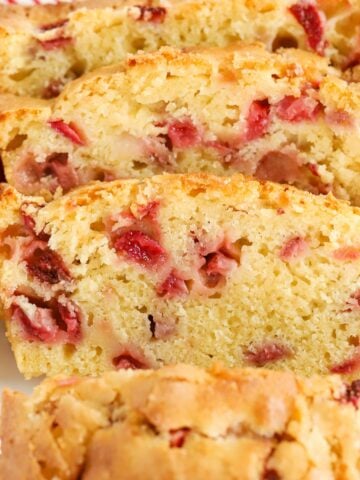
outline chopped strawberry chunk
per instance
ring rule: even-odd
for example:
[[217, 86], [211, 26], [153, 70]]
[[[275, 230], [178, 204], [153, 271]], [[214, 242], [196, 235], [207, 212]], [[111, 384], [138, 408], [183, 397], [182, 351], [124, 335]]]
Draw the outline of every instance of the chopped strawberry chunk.
[[71, 281], [71, 276], [68, 270], [64, 264], [59, 254], [49, 248], [46, 243], [38, 240], [32, 242], [33, 246], [28, 247], [29, 253], [24, 259], [27, 265], [27, 268], [30, 274], [36, 278], [41, 282], [52, 284], [56, 284], [62, 281]]
[[307, 241], [303, 238], [298, 236], [289, 239], [283, 246], [280, 251], [279, 255], [282, 260], [288, 262], [303, 256], [307, 251], [309, 246]]
[[336, 260], [345, 261], [355, 261], [359, 259], [360, 259], [360, 248], [352, 246], [346, 246], [340, 248], [333, 252], [333, 255]]
[[139, 205], [137, 212], [137, 215], [140, 220], [144, 219], [146, 217], [151, 220], [153, 221], [157, 215], [160, 204], [159, 201], [152, 201], [144, 205]]
[[32, 306], [32, 314], [28, 315], [16, 302], [12, 303], [11, 312], [12, 320], [18, 323], [23, 328], [28, 340], [39, 341], [46, 343], [53, 343], [57, 342], [76, 343], [81, 339], [81, 325], [79, 309], [76, 305], [67, 299], [65, 305], [57, 300], [51, 300], [50, 303], [28, 298], [29, 306]]
[[51, 99], [57, 97], [61, 92], [64, 86], [63, 82], [60, 80], [52, 80], [54, 81], [50, 81], [48, 85], [43, 89], [42, 94], [42, 98], [45, 99]]
[[[60, 328], [64, 329], [67, 333], [68, 342], [73, 343], [78, 342], [81, 338], [81, 326], [79, 312], [78, 308], [72, 302], [68, 301], [64, 306], [62, 303], [58, 302], [57, 306], [60, 316], [62, 323], [60, 326]], [[61, 328], [64, 324], [65, 328]]]
[[245, 140], [249, 141], [257, 139], [265, 135], [268, 129], [270, 121], [270, 108], [269, 104], [267, 100], [261, 101], [253, 101], [250, 107], [246, 121], [246, 125]]
[[324, 55], [325, 42], [324, 38], [325, 22], [325, 18], [323, 13], [319, 11], [315, 4], [309, 2], [304, 0], [302, 0], [289, 8], [289, 10], [303, 28], [307, 36], [309, 46], [320, 55]]
[[114, 247], [118, 254], [124, 255], [128, 259], [140, 264], [141, 266], [151, 268], [161, 264], [166, 260], [166, 252], [160, 244], [144, 233], [136, 230], [131, 230], [119, 235], [114, 242]]
[[164, 7], [159, 7], [141, 6], [135, 5], [137, 6], [135, 7], [139, 9], [139, 15], [136, 20], [147, 22], [156, 23], [163, 23], [165, 19], [167, 11]]
[[64, 26], [68, 23], [68, 19], [62, 19], [64, 20], [59, 20], [59, 21], [48, 24], [41, 25], [39, 28], [40, 28], [40, 30], [44, 32], [60, 28]]
[[47, 51], [52, 51], [58, 49], [64, 48], [69, 45], [73, 43], [73, 39], [74, 38], [70, 37], [59, 36], [59, 37], [47, 40], [38, 40], [38, 42], [43, 49]]
[[34, 233], [35, 231], [35, 227], [36, 225], [34, 219], [29, 215], [27, 215], [22, 212], [21, 213], [21, 217], [25, 227], [30, 231], [28, 232]]
[[255, 175], [258, 178], [262, 180], [271, 181], [279, 183], [293, 183], [301, 179], [301, 174], [300, 161], [295, 153], [286, 153], [275, 151], [271, 151], [264, 155], [261, 159], [256, 170]]
[[118, 369], [128, 369], [134, 370], [143, 369], [147, 369], [148, 367], [144, 362], [136, 358], [132, 355], [129, 353], [124, 353], [114, 358], [112, 362], [115, 368]]
[[224, 277], [228, 275], [231, 271], [237, 267], [237, 262], [233, 259], [221, 252], [217, 252], [209, 255], [204, 269], [207, 275], [211, 276], [215, 276], [219, 275]]
[[158, 286], [156, 290], [158, 295], [161, 297], [175, 298], [176, 297], [186, 295], [189, 293], [188, 289], [184, 280], [178, 276], [178, 274], [173, 270], [168, 276], [162, 284]]
[[86, 141], [83, 134], [79, 130], [77, 126], [73, 122], [67, 123], [61, 120], [50, 120], [49, 123], [50, 127], [77, 145], [82, 146], [86, 145]]
[[270, 363], [274, 362], [288, 358], [292, 355], [292, 351], [288, 346], [274, 342], [269, 342], [261, 345], [257, 345], [253, 346], [245, 353], [245, 357], [248, 362], [253, 365], [260, 367]]
[[355, 408], [359, 408], [360, 406], [360, 380], [357, 380], [346, 386], [346, 390], [344, 396], [339, 400], [345, 403], [351, 403]]
[[348, 308], [344, 311], [346, 312], [350, 312], [355, 311], [360, 309], [360, 290], [357, 290], [357, 291], [353, 293], [347, 303]]
[[300, 97], [288, 96], [284, 97], [275, 107], [275, 111], [277, 116], [281, 119], [290, 122], [294, 123], [304, 121], [311, 121], [315, 120], [322, 110], [322, 108], [318, 101], [310, 97], [304, 95]]
[[281, 478], [277, 472], [276, 470], [272, 469], [268, 470], [267, 468], [265, 472], [264, 472], [262, 480], [281, 480]]
[[182, 149], [194, 147], [201, 143], [201, 136], [197, 128], [189, 118], [185, 118], [181, 120], [174, 120], [169, 124], [168, 131], [168, 136], [171, 142], [172, 148], [178, 148]]
[[351, 115], [347, 112], [343, 110], [336, 110], [334, 111], [326, 112], [326, 121], [331, 124], [336, 126], [349, 127], [354, 126], [355, 122], [353, 116]]
[[57, 178], [59, 184], [62, 188], [65, 193], [74, 188], [79, 185], [79, 181], [78, 176], [76, 172], [68, 160], [68, 154], [64, 153], [55, 153], [48, 156], [44, 168], [43, 175], [52, 174]]
[[360, 370], [360, 352], [356, 352], [354, 356], [346, 360], [341, 363], [335, 365], [330, 368], [330, 372], [336, 374], [340, 374], [345, 375], [354, 373]]
[[170, 430], [169, 435], [170, 433], [170, 438], [169, 445], [170, 443], [170, 448], [182, 448], [186, 440], [186, 438], [190, 432], [190, 428], [179, 428], [181, 429], [176, 429]]

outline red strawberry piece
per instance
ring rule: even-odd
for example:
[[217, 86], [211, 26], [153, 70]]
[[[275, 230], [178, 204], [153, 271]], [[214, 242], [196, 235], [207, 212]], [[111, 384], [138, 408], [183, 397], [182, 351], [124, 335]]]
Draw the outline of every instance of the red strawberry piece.
[[27, 249], [30, 253], [25, 256], [25, 260], [29, 273], [40, 281], [53, 285], [63, 281], [71, 281], [71, 276], [68, 270], [64, 264], [59, 254], [49, 248], [45, 241], [34, 240]]
[[161, 297], [175, 298], [176, 297], [186, 295], [189, 293], [188, 289], [184, 280], [178, 276], [174, 269], [168, 276], [162, 284], [158, 286], [156, 290], [158, 295]]
[[206, 264], [204, 268], [205, 271], [208, 276], [218, 276], [224, 277], [228, 276], [231, 271], [237, 266], [237, 262], [233, 259], [221, 252], [216, 252], [208, 256]]
[[67, 301], [65, 305], [59, 302], [57, 304], [57, 308], [60, 315], [61, 322], [58, 322], [61, 328], [66, 331], [67, 335], [67, 341], [70, 343], [77, 343], [81, 338], [81, 322], [80, 317], [79, 310], [72, 301]]
[[170, 140], [172, 148], [178, 148], [183, 149], [195, 147], [201, 143], [201, 136], [197, 128], [189, 118], [185, 118], [181, 120], [174, 120], [169, 123], [168, 130], [168, 136]]
[[43, 32], [52, 30], [60, 28], [64, 26], [68, 23], [68, 19], [64, 19], [56, 22], [42, 25], [39, 27], [42, 32], [43, 30]]
[[309, 46], [320, 55], [324, 55], [325, 42], [324, 38], [325, 22], [325, 17], [323, 13], [319, 11], [315, 4], [304, 0], [302, 0], [288, 8], [298, 22], [303, 28], [307, 36]]
[[344, 311], [346, 312], [350, 312], [355, 311], [360, 309], [360, 290], [355, 291], [350, 297], [349, 301], [347, 302], [348, 308]]
[[293, 354], [292, 350], [286, 345], [275, 342], [269, 342], [263, 344], [251, 346], [245, 353], [245, 357], [247, 361], [251, 364], [255, 366], [261, 367], [269, 363], [271, 363], [288, 358]]
[[63, 88], [64, 84], [61, 80], [53, 80], [49, 82], [49, 84], [43, 89], [42, 94], [42, 98], [45, 99], [49, 99], [57, 97], [61, 92]]
[[179, 429], [174, 429], [170, 430], [169, 435], [170, 433], [170, 440], [169, 442], [170, 448], [182, 448], [185, 442], [187, 437], [190, 432], [190, 428], [181, 428]]
[[36, 225], [34, 219], [29, 215], [25, 214], [21, 212], [21, 217], [24, 224], [27, 230], [28, 229], [31, 233], [35, 233], [35, 227]]
[[326, 121], [330, 124], [335, 126], [348, 127], [354, 126], [354, 119], [352, 115], [347, 112], [343, 110], [336, 110], [334, 111], [326, 112]]
[[136, 230], [131, 230], [117, 236], [113, 243], [116, 252], [124, 256], [128, 259], [144, 267], [152, 268], [161, 264], [166, 260], [166, 252], [160, 244], [144, 233]]
[[75, 144], [81, 146], [86, 145], [86, 141], [83, 134], [79, 130], [77, 126], [73, 122], [67, 123], [61, 120], [50, 120], [49, 123], [50, 127], [60, 134], [67, 138]]
[[54, 153], [49, 156], [46, 160], [46, 164], [44, 168], [44, 175], [53, 174], [57, 179], [59, 184], [62, 188], [64, 192], [66, 192], [79, 185], [78, 177], [76, 172], [68, 160], [68, 154], [64, 153]]
[[300, 161], [295, 153], [286, 153], [275, 151], [271, 151], [264, 155], [261, 159], [256, 170], [255, 175], [258, 178], [262, 180], [271, 181], [279, 183], [293, 183], [301, 178], [301, 174]]
[[248, 141], [254, 140], [262, 137], [267, 133], [270, 122], [270, 108], [269, 104], [267, 100], [261, 101], [255, 101], [251, 104], [246, 121], [246, 125], [245, 140]]
[[358, 351], [350, 358], [338, 364], [334, 365], [330, 368], [330, 372], [336, 374], [340, 374], [345, 375], [354, 373], [360, 370], [360, 352]]
[[146, 217], [151, 220], [154, 220], [158, 213], [159, 205], [159, 201], [152, 201], [144, 205], [139, 205], [137, 213], [138, 218], [141, 220]]
[[115, 368], [118, 369], [129, 369], [134, 370], [143, 369], [147, 369], [148, 367], [144, 362], [136, 358], [132, 355], [129, 353], [124, 353], [114, 358], [112, 362]]
[[356, 408], [360, 408], [360, 380], [357, 380], [346, 386], [346, 390], [344, 396], [340, 399], [342, 402], [354, 404], [352, 405]]
[[32, 315], [28, 316], [20, 306], [15, 301], [11, 307], [11, 312], [12, 320], [18, 323], [24, 330], [27, 339], [35, 341], [40, 341], [45, 343], [66, 342], [76, 343], [81, 337], [81, 326], [79, 310], [72, 302], [68, 300], [63, 304], [56, 300], [46, 302], [28, 297], [28, 302], [34, 306]]
[[47, 51], [52, 51], [58, 49], [64, 48], [69, 45], [73, 43], [73, 38], [69, 37], [59, 36], [59, 37], [47, 40], [38, 40], [38, 42], [43, 49]]
[[355, 261], [359, 259], [360, 259], [360, 248], [352, 246], [346, 246], [338, 249], [333, 252], [333, 255], [336, 260], [345, 261]]
[[276, 470], [272, 469], [266, 469], [266, 470], [263, 475], [263, 479], [261, 480], [281, 480], [281, 478], [277, 472]]
[[299, 236], [289, 239], [283, 246], [280, 251], [279, 255], [282, 261], [291, 261], [300, 257], [304, 255], [308, 249], [308, 242], [303, 238]]
[[275, 107], [275, 112], [278, 117], [283, 120], [290, 122], [295, 123], [303, 121], [311, 121], [315, 120], [322, 110], [322, 107], [318, 101], [310, 97], [306, 96], [297, 97], [291, 96], [285, 96]]
[[28, 339], [47, 343], [51, 343], [55, 341], [59, 329], [50, 309], [46, 308], [37, 308], [33, 318], [29, 318], [22, 309], [22, 308], [15, 304], [13, 304], [11, 310], [12, 320], [21, 325], [25, 332]]
[[165, 19], [166, 15], [167, 12], [165, 8], [161, 7], [139, 6], [135, 5], [139, 10], [139, 16], [137, 20], [146, 22], [157, 23], [163, 23]]

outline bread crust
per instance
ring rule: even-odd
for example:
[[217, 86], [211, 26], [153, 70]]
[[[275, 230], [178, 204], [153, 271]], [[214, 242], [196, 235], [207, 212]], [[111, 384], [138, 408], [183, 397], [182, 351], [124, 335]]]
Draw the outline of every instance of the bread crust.
[[360, 433], [360, 418], [356, 403], [348, 400], [350, 388], [337, 377], [317, 377], [305, 380], [291, 373], [246, 369], [228, 370], [217, 366], [205, 371], [184, 364], [155, 371], [107, 373], [98, 378], [69, 378], [59, 377], [47, 380], [29, 397], [9, 391], [4, 392], [2, 410], [2, 449], [4, 478], [11, 473], [12, 480], [45, 479], [50, 473], [61, 480], [80, 478], [86, 480], [114, 478], [120, 479], [178, 479], [183, 478], [204, 479], [204, 472], [209, 479], [262, 480], [266, 478], [296, 479], [315, 478], [332, 478], [336, 480], [356, 480], [360, 474], [358, 444]]

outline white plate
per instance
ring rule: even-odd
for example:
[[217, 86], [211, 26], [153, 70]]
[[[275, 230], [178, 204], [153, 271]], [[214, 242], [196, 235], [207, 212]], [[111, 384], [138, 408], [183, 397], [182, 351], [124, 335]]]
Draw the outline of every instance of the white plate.
[[8, 342], [5, 336], [5, 331], [4, 326], [2, 323], [0, 326], [0, 391], [2, 391], [4, 387], [22, 391], [26, 393], [30, 393], [35, 385], [39, 384], [41, 379], [37, 379], [29, 381], [26, 381], [19, 372], [16, 366], [15, 360]]

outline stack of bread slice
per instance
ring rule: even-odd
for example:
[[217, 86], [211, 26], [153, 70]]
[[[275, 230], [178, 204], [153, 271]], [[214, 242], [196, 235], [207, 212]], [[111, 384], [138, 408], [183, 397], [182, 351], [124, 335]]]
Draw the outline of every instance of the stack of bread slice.
[[4, 394], [1, 433], [0, 477], [24, 480], [180, 479], [299, 480], [359, 480], [360, 468], [360, 98], [360, 0], [317, 0], [163, 0], [146, 2], [89, 0], [50, 6], [0, 6], [0, 149], [5, 181], [0, 187], [0, 313], [20, 371], [25, 378], [60, 375], [47, 380], [29, 397], [9, 391]]

